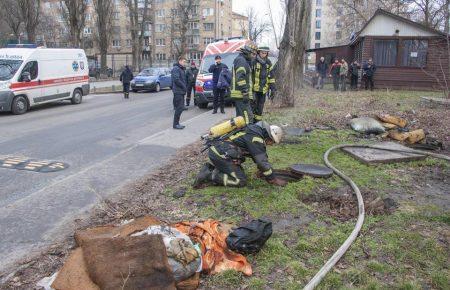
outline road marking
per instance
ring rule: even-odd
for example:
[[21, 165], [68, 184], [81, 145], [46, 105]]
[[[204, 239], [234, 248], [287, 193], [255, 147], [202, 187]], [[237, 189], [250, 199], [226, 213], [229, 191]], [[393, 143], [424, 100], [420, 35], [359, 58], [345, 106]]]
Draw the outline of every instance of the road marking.
[[4, 156], [0, 156], [0, 168], [20, 170], [24, 170], [38, 172], [42, 173], [53, 172], [63, 170], [69, 167], [69, 165], [63, 162], [51, 161], [42, 160], [42, 161], [34, 159], [23, 157]]

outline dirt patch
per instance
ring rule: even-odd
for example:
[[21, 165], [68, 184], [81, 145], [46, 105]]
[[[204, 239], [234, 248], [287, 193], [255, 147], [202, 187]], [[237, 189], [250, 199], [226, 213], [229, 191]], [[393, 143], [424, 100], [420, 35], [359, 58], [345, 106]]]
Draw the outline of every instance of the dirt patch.
[[[313, 194], [301, 198], [302, 202], [313, 206], [316, 211], [323, 215], [330, 216], [340, 221], [346, 221], [358, 217], [358, 205], [357, 200], [352, 190], [347, 188], [342, 188], [335, 193]], [[363, 197], [365, 205], [365, 212], [369, 215], [379, 215], [392, 214], [398, 206], [397, 202], [391, 198], [382, 198], [369, 191], [364, 193], [363, 192]]]

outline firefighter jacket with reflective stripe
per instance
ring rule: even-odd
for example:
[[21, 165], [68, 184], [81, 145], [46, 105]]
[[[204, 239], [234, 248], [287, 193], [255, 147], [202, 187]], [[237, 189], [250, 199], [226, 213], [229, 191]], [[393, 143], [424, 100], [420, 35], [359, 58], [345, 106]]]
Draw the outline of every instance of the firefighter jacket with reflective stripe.
[[268, 92], [269, 88], [273, 86], [275, 82], [275, 79], [273, 70], [273, 66], [270, 59], [263, 59], [258, 56], [252, 63], [253, 91], [256, 92], [260, 92], [265, 94]]
[[[238, 99], [243, 99], [243, 93], [250, 93], [252, 86], [251, 67], [248, 61], [247, 61], [241, 52], [235, 59], [233, 65], [232, 73], [231, 92], [231, 98]], [[253, 99], [252, 94], [249, 94], [249, 99]]]
[[267, 134], [264, 129], [257, 125], [251, 124], [246, 127], [245, 131], [240, 131], [230, 136], [228, 140], [242, 149], [244, 155], [252, 158], [256, 164], [259, 170], [263, 173], [265, 177], [269, 178], [273, 178], [273, 173], [272, 166], [268, 160], [268, 156], [266, 150], [266, 145], [264, 140], [268, 138]]

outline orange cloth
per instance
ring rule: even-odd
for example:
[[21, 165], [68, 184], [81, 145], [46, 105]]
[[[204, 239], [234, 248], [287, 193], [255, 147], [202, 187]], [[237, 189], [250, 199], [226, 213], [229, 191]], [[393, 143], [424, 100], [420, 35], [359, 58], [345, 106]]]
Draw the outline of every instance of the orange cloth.
[[252, 269], [246, 258], [242, 255], [229, 250], [226, 243], [226, 239], [230, 232], [231, 228], [214, 220], [207, 220], [203, 222], [181, 222], [173, 225], [175, 228], [189, 236], [194, 241], [201, 245], [202, 257], [202, 269], [205, 273], [213, 274], [232, 269], [239, 271], [248, 276], [252, 275]]

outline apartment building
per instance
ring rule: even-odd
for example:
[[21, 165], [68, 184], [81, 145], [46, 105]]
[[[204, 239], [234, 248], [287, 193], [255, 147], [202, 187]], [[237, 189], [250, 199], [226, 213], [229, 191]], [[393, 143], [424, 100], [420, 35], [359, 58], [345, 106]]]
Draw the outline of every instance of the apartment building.
[[310, 48], [316, 48], [340, 45], [346, 43], [348, 39], [346, 35], [343, 35], [341, 17], [343, 13], [343, 7], [340, 5], [338, 0], [312, 0], [310, 43]]
[[[144, 33], [144, 46], [150, 53], [149, 58], [144, 61], [149, 64], [151, 58], [156, 66], [169, 66], [173, 62], [180, 46], [180, 21], [187, 21], [188, 29], [186, 33], [187, 50], [186, 57], [190, 60], [199, 62], [207, 45], [217, 39], [240, 36], [248, 29], [248, 21], [246, 17], [232, 12], [232, 0], [187, 0], [183, 2], [176, 0], [153, 0], [153, 4], [149, 11], [152, 15]], [[114, 0], [115, 6], [111, 31], [110, 45], [108, 51], [108, 66], [116, 70], [120, 69], [123, 65], [131, 63], [131, 52], [132, 48], [128, 10], [122, 0]], [[68, 36], [69, 30], [62, 15], [59, 0], [44, 0], [43, 10], [46, 19], [57, 19], [52, 25], [58, 33], [53, 33], [53, 37], [49, 37], [46, 31], [39, 39], [42, 44], [53, 47], [68, 47]], [[99, 59], [99, 50], [95, 38], [96, 28], [95, 9], [92, 0], [89, 0], [86, 15], [86, 24], [83, 31], [83, 47], [89, 57]], [[180, 5], [189, 5], [190, 11], [188, 19], [184, 19], [183, 15], [180, 11]], [[245, 29], [237, 29], [238, 26]]]

